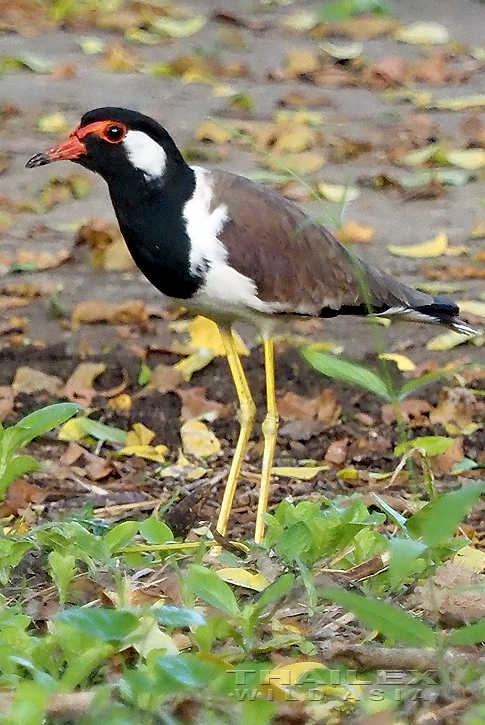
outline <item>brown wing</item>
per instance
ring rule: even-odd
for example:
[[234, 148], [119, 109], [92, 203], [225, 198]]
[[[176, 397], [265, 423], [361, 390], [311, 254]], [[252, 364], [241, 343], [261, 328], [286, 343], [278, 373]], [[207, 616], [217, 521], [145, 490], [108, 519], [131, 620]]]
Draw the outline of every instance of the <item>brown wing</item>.
[[282, 311], [317, 315], [321, 312], [360, 307], [381, 311], [386, 308], [403, 306], [416, 307], [433, 303], [433, 297], [409, 288], [377, 268], [364, 262], [352, 254], [324, 227], [314, 222], [294, 204], [272, 190], [237, 175], [221, 171], [214, 171], [213, 176], [215, 199], [228, 207], [228, 218], [219, 236], [227, 250], [229, 264], [256, 283], [259, 299], [276, 305]]

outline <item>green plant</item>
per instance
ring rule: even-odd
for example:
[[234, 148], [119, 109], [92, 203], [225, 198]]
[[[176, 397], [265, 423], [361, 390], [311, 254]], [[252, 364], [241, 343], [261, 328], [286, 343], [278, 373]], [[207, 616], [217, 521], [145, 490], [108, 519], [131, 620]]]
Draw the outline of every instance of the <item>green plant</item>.
[[45, 407], [26, 416], [14, 425], [5, 429], [0, 422], [0, 500], [4, 497], [7, 490], [12, 481], [28, 472], [40, 468], [40, 464], [32, 457], [28, 455], [19, 455], [17, 451], [39, 436], [44, 434], [63, 423], [75, 414], [81, 407], [76, 403], [60, 403]]
[[445, 369], [425, 374], [408, 381], [397, 388], [388, 371], [386, 366], [383, 367], [382, 374], [378, 374], [366, 366], [351, 360], [332, 354], [320, 352], [309, 347], [302, 349], [302, 355], [313, 368], [327, 377], [360, 387], [375, 394], [388, 402], [398, 402], [405, 399], [419, 388], [441, 378], [452, 375], [453, 371]]

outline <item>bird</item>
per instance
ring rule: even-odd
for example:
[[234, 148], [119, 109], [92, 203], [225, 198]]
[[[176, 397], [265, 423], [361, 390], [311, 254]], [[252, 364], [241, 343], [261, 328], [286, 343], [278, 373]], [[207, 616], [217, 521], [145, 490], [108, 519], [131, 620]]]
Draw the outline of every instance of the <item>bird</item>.
[[235, 342], [233, 326], [237, 321], [251, 324], [263, 339], [267, 406], [262, 428], [264, 442], [254, 540], [260, 545], [263, 541], [278, 423], [275, 385], [274, 334], [283, 321], [307, 318], [330, 318], [340, 315], [377, 316], [438, 324], [472, 336], [475, 330], [459, 318], [459, 308], [454, 302], [415, 290], [350, 252], [328, 229], [308, 216], [299, 206], [273, 190], [232, 172], [188, 165], [168, 131], [154, 119], [137, 111], [105, 106], [85, 113], [76, 129], [62, 142], [33, 156], [25, 165], [30, 168], [68, 159], [100, 175], [106, 182], [120, 229], [137, 267], [157, 289], [193, 314], [205, 316], [218, 324], [239, 403], [239, 432], [222, 499], [216, 529], [225, 537], [236, 489], [255, 420], [256, 409]]

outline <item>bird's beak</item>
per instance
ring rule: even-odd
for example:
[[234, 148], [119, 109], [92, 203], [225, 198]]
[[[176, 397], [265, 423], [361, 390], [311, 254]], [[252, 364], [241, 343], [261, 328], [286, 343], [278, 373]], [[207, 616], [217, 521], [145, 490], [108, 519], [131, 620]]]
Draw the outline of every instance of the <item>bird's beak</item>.
[[57, 145], [50, 148], [45, 151], [36, 154], [26, 163], [26, 167], [31, 168], [48, 164], [60, 160], [75, 160], [82, 155], [87, 153], [87, 149], [74, 132], [64, 141]]

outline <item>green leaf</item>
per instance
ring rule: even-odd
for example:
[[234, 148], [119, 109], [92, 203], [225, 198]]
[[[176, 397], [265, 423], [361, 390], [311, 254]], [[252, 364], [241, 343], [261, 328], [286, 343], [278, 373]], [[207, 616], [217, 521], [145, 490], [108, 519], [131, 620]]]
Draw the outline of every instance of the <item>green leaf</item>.
[[311, 549], [312, 545], [312, 533], [308, 525], [303, 521], [298, 521], [283, 532], [276, 545], [277, 554], [286, 561], [291, 562], [300, 557]]
[[27, 472], [40, 469], [41, 466], [33, 457], [26, 455], [16, 456], [7, 464], [5, 472], [0, 482], [0, 494], [3, 494], [11, 483], [18, 478], [22, 476]]
[[228, 584], [221, 579], [216, 573], [200, 565], [192, 565], [185, 580], [185, 584], [191, 591], [209, 604], [231, 615], [236, 617], [240, 615], [240, 611], [234, 594]]
[[361, 387], [371, 392], [388, 401], [393, 399], [384, 380], [368, 368], [361, 365], [337, 356], [325, 353], [319, 352], [310, 348], [306, 348], [302, 350], [303, 356], [313, 368], [330, 378]]
[[205, 618], [199, 613], [191, 609], [172, 606], [162, 606], [164, 607], [151, 609], [153, 613], [157, 618], [160, 624], [169, 627], [177, 628], [182, 627], [195, 627], [203, 625], [206, 623]]
[[208, 662], [198, 659], [195, 654], [188, 653], [174, 656], [162, 656], [157, 659], [155, 673], [162, 692], [171, 692], [188, 688], [192, 689], [206, 687], [209, 685], [218, 674], [222, 674], [225, 670], [222, 666], [218, 666], [212, 662]]
[[295, 575], [291, 573], [285, 573], [277, 578], [276, 580], [262, 591], [255, 602], [255, 606], [259, 612], [263, 612], [266, 608], [275, 603], [288, 593], [294, 584], [295, 579]]
[[120, 429], [112, 426], [109, 426], [100, 422], [86, 417], [78, 418], [81, 427], [86, 434], [91, 436], [100, 441], [110, 441], [121, 445], [125, 444], [127, 434], [126, 431]]
[[454, 439], [449, 437], [441, 436], [425, 436], [423, 437], [419, 437], [409, 441], [402, 442], [395, 447], [394, 452], [395, 456], [400, 456], [413, 449], [421, 449], [429, 456], [434, 456], [446, 452], [454, 444]]
[[143, 521], [139, 525], [139, 533], [145, 538], [148, 543], [155, 544], [163, 544], [169, 541], [173, 541], [174, 537], [172, 532], [168, 526], [163, 522], [151, 516]]
[[152, 372], [151, 368], [143, 361], [140, 366], [138, 377], [138, 384], [143, 387], [147, 385], [151, 381]]
[[12, 438], [12, 443], [15, 443], [15, 449], [25, 445], [35, 438], [48, 432], [66, 421], [81, 410], [81, 406], [76, 403], [59, 403], [45, 407], [33, 412], [22, 419], [18, 423], [7, 430], [4, 437], [6, 438], [7, 434], [11, 434]]
[[122, 642], [138, 625], [138, 619], [133, 613], [126, 611], [99, 607], [91, 609], [77, 608], [73, 608], [60, 613], [56, 618], [57, 621], [67, 624], [79, 630], [88, 636], [106, 642]]
[[472, 624], [466, 625], [453, 631], [446, 641], [447, 646], [466, 646], [473, 645], [485, 642], [485, 619], [482, 619]]
[[402, 514], [392, 507], [381, 498], [378, 494], [374, 493], [373, 495], [378, 505], [396, 525], [400, 528], [403, 533], [407, 534], [407, 527], [406, 529], [407, 519]]
[[319, 595], [326, 598], [350, 611], [369, 628], [376, 630], [392, 642], [401, 643], [417, 646], [434, 647], [437, 643], [435, 632], [423, 622], [397, 606], [341, 589], [330, 587], [319, 590]]
[[419, 511], [408, 519], [407, 528], [413, 535], [421, 537], [429, 546], [437, 546], [448, 543], [453, 537], [459, 525], [472, 509], [485, 489], [485, 482], [479, 482], [465, 485], [460, 489], [438, 496], [427, 504]]
[[432, 382], [437, 379], [447, 377], [451, 374], [449, 371], [439, 370], [441, 371], [431, 372], [416, 378], [414, 378], [405, 383], [400, 389], [398, 396], [399, 401], [403, 400], [419, 388], [424, 386]]
[[426, 551], [427, 547], [423, 542], [417, 541], [411, 539], [395, 538], [390, 540], [389, 545], [390, 558], [389, 569], [390, 586], [394, 589], [401, 585], [408, 576], [416, 571], [416, 560]]
[[129, 543], [138, 532], [140, 523], [136, 521], [125, 521], [114, 526], [104, 537], [104, 542], [111, 552], [115, 552]]

